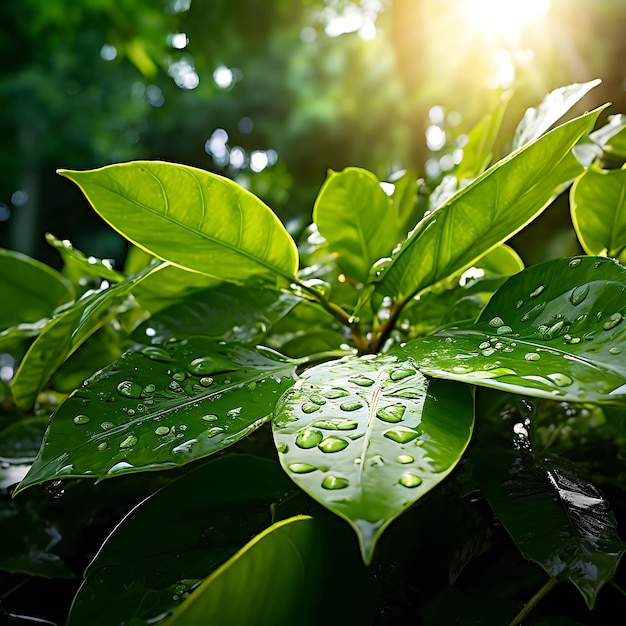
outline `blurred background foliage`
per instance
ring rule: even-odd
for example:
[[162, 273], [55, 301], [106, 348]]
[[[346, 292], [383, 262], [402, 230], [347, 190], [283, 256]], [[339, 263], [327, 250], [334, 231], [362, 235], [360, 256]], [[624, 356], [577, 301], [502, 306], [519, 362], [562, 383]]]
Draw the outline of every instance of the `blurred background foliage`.
[[[598, 77], [604, 81], [580, 106], [585, 110], [609, 100], [615, 104], [608, 113], [625, 112], [626, 3], [619, 0], [377, 0], [57, 0], [4, 0], [0, 5], [0, 244], [55, 265], [60, 261], [44, 241], [45, 231], [66, 239], [88, 253], [122, 262], [124, 243], [91, 212], [76, 187], [54, 174], [57, 168], [87, 169], [130, 159], [164, 159], [188, 164], [229, 176], [262, 197], [289, 226], [308, 221], [316, 195], [329, 168], [338, 170], [351, 165], [366, 167], [384, 179], [405, 168], [432, 186], [459, 161], [466, 132], [513, 91], [501, 135], [500, 157], [525, 109], [538, 103], [548, 90]], [[521, 256], [529, 262], [578, 252], [565, 207], [558, 205], [532, 228], [516, 239]]]

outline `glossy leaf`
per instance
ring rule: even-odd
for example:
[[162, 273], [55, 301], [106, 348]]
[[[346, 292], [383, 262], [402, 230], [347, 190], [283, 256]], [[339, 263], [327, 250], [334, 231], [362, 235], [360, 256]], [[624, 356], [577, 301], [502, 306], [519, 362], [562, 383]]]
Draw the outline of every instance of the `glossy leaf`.
[[239, 344], [227, 344], [201, 336], [188, 338], [129, 351], [117, 362], [90, 378], [60, 406], [53, 416], [41, 450], [29, 473], [18, 487], [19, 491], [31, 485], [54, 479], [77, 477], [107, 478], [115, 475], [176, 467], [221, 450], [249, 434], [270, 418], [277, 399], [292, 383], [296, 362], [288, 361], [268, 349], [251, 349]]
[[456, 465], [469, 441], [473, 423], [473, 403], [469, 388], [426, 379], [407, 360], [388, 355], [349, 357], [310, 368], [280, 400], [273, 423], [274, 436], [282, 466], [296, 483], [323, 505], [349, 522], [358, 535], [364, 561], [370, 563], [377, 539], [393, 519], [442, 480]]
[[85, 194], [94, 208], [111, 226], [136, 245], [175, 265], [231, 282], [246, 282], [253, 276], [261, 275], [274, 279], [281, 278], [292, 283], [299, 265], [296, 245], [277, 217], [261, 200], [229, 179], [196, 168], [165, 162], [136, 161], [83, 172], [63, 170], [59, 172], [76, 183]]
[[[542, 460], [530, 450], [522, 448], [518, 450], [480, 450], [473, 455], [476, 480], [498, 518], [526, 557], [540, 564], [551, 577], [570, 581], [579, 589], [589, 608], [593, 607], [597, 593], [603, 584], [612, 577], [626, 546], [619, 538], [610, 506], [594, 485], [552, 460]], [[526, 425], [520, 424], [517, 429], [518, 436], [525, 431]]]
[[600, 84], [601, 80], [597, 79], [581, 84], [573, 84], [553, 90], [544, 99], [537, 108], [530, 108], [526, 111], [522, 120], [516, 129], [514, 136], [513, 145], [514, 150], [538, 138], [548, 130], [593, 88]]
[[165, 265], [161, 264], [147, 268], [141, 273], [125, 280], [111, 287], [85, 293], [82, 298], [50, 319], [26, 353], [10, 385], [12, 393], [18, 406], [28, 409], [33, 405], [39, 392], [58, 368], [75, 350], [116, 313], [115, 307], [121, 305], [135, 286], [152, 273], [160, 271]]
[[319, 194], [314, 207], [313, 218], [321, 234], [328, 242], [332, 251], [338, 255], [338, 263], [349, 276], [361, 282], [365, 282], [372, 264], [380, 258], [388, 255], [403, 235], [399, 230], [397, 216], [392, 212], [390, 199], [380, 186], [380, 182], [375, 175], [363, 169], [351, 167], [341, 172], [331, 172], [325, 182]]
[[390, 296], [395, 302], [403, 302], [421, 290], [469, 266], [484, 254], [516, 233], [545, 209], [559, 188], [579, 174], [583, 169], [571, 153], [571, 149], [584, 133], [591, 128], [600, 111], [599, 109], [566, 123], [500, 161], [441, 206], [419, 222], [408, 238], [392, 256], [392, 260], [377, 276], [376, 290], [382, 295]]
[[271, 506], [282, 499], [292, 485], [276, 463], [270, 460], [240, 455], [229, 455], [200, 466], [169, 484], [131, 510], [106, 540], [87, 569], [85, 579], [73, 603], [67, 626], [110, 626], [127, 623], [132, 619], [135, 625], [153, 624], [171, 614], [208, 575], [272, 522]]
[[622, 262], [626, 262], [626, 170], [603, 170], [597, 167], [592, 167], [576, 180], [571, 190], [571, 208], [572, 220], [579, 240], [587, 254], [616, 257]]
[[444, 329], [434, 335], [409, 341], [401, 351], [413, 359], [420, 370], [429, 375], [467, 382], [533, 396], [563, 400], [601, 402], [617, 404], [626, 402], [626, 362], [624, 358], [626, 338], [626, 269], [613, 260], [597, 257], [576, 257], [572, 259], [560, 259], [533, 266], [512, 277], [496, 292], [475, 323], [461, 327]]
[[44, 264], [23, 254], [8, 250], [0, 249], [0, 301], [6, 304], [0, 308], [0, 331], [19, 324], [37, 321], [50, 316], [55, 308], [74, 299], [74, 291], [69, 281], [56, 271]]

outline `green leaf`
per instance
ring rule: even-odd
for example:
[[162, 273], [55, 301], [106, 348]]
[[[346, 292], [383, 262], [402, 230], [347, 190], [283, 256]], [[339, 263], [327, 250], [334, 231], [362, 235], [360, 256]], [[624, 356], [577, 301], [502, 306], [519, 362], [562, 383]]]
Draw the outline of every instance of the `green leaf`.
[[360, 282], [366, 281], [372, 264], [381, 257], [388, 255], [403, 235], [398, 229], [398, 220], [391, 209], [391, 202], [375, 175], [363, 169], [351, 167], [339, 173], [331, 172], [327, 178], [317, 198], [313, 213], [313, 219], [321, 234], [328, 242], [331, 248], [338, 256], [337, 262], [350, 277]]
[[534, 396], [561, 400], [601, 402], [615, 404], [626, 402], [626, 365], [623, 352], [626, 341], [626, 268], [613, 260], [600, 257], [576, 257], [572, 259], [559, 259], [533, 266], [512, 277], [496, 292], [475, 323], [461, 327], [444, 329], [432, 336], [419, 338], [407, 343], [403, 350], [425, 374]]
[[60, 406], [53, 416], [40, 452], [30, 471], [18, 488], [18, 492], [31, 485], [54, 479], [76, 477], [92, 477], [100, 480], [122, 474], [176, 467], [221, 450], [249, 434], [269, 419], [277, 399], [292, 383], [296, 362], [286, 360], [268, 349], [251, 349], [239, 344], [230, 344], [203, 337], [191, 337], [126, 352], [118, 361], [89, 379]]
[[[107, 626], [132, 621], [135, 625], [154, 624], [158, 619], [174, 611], [201, 581], [245, 544], [252, 537], [272, 523], [271, 505], [282, 499], [293, 485], [274, 461], [239, 455], [227, 455], [199, 467], [169, 484], [141, 503], [125, 517], [108, 537], [87, 569], [85, 579], [74, 600], [67, 626]], [[207, 498], [207, 485], [211, 492]]]
[[175, 265], [231, 282], [245, 282], [254, 276], [277, 277], [293, 282], [298, 268], [297, 246], [277, 217], [261, 200], [232, 181], [217, 175], [187, 166], [164, 162], [136, 161], [83, 172], [63, 170], [58, 172], [78, 184], [94, 208], [112, 227], [138, 246]]
[[[626, 546], [619, 538], [609, 504], [592, 484], [559, 464], [556, 460], [541, 459], [530, 450], [500, 450], [491, 448], [473, 451], [474, 477], [498, 518], [505, 527], [525, 557], [539, 563], [551, 577], [570, 581], [579, 589], [589, 608], [593, 608], [596, 596], [602, 585], [612, 577]], [[526, 430], [525, 424], [518, 424], [518, 436]]]
[[591, 128], [601, 110], [597, 109], [559, 127], [492, 166], [482, 175], [425, 218], [421, 220], [377, 278], [376, 290], [398, 302], [405, 301], [421, 290], [469, 266], [486, 253], [519, 231], [544, 210], [560, 187], [577, 176], [583, 169], [571, 153], [571, 149], [584, 133]]
[[484, 116], [480, 122], [468, 133], [467, 143], [463, 148], [463, 159], [454, 173], [459, 182], [466, 179], [473, 179], [482, 173], [491, 162], [493, 147], [500, 129], [506, 108], [513, 92], [507, 91], [500, 96], [500, 102], [496, 110]]
[[0, 248], [0, 301], [6, 304], [0, 308], [0, 331], [19, 324], [37, 321], [50, 316], [55, 308], [74, 299], [74, 292], [70, 282], [53, 269], [42, 263], [23, 254]]
[[622, 262], [626, 262], [626, 169], [606, 171], [593, 166], [576, 180], [571, 190], [571, 209], [572, 221], [579, 240], [584, 250], [589, 254], [616, 257]]
[[574, 84], [556, 89], [547, 95], [537, 108], [529, 108], [525, 113], [514, 134], [513, 149], [517, 149], [541, 136], [593, 88], [602, 82], [597, 79], [581, 84]]
[[469, 388], [426, 379], [407, 361], [388, 355], [349, 357], [310, 368], [280, 400], [273, 423], [274, 436], [282, 466], [296, 483], [322, 504], [348, 521], [358, 535], [364, 562], [370, 563], [377, 539], [393, 519], [442, 480], [456, 465], [469, 441], [473, 424], [473, 403]]
[[125, 280], [112, 287], [94, 291], [88, 291], [77, 301], [50, 319], [26, 353], [10, 385], [12, 393], [18, 406], [27, 409], [33, 405], [38, 394], [54, 373], [73, 352], [97, 330], [117, 313], [115, 307], [120, 305], [136, 285], [152, 273], [160, 271], [165, 265], [161, 264], [147, 268], [141, 273]]

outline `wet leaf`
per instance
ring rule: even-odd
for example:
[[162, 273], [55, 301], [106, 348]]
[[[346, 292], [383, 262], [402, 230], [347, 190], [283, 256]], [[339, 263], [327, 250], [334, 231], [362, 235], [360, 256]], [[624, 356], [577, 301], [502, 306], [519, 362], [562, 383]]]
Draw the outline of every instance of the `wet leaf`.
[[94, 208], [110, 225], [133, 243], [158, 257], [181, 267], [231, 282], [246, 282], [253, 276], [261, 275], [293, 282], [298, 268], [297, 246], [277, 217], [261, 200], [229, 179], [196, 168], [165, 162], [136, 161], [83, 172], [64, 170], [58, 172], [73, 181], [81, 188]]
[[86, 577], [74, 601], [67, 626], [111, 626], [132, 621], [136, 626], [153, 624], [172, 613], [208, 575], [272, 522], [271, 505], [284, 497], [292, 485], [276, 463], [269, 460], [239, 455], [229, 455], [200, 466], [164, 487], [130, 511], [107, 539], [86, 571]]
[[570, 152], [572, 148], [584, 133], [590, 129], [600, 113], [599, 109], [562, 125], [495, 164], [438, 208], [422, 219], [392, 256], [392, 261], [377, 276], [376, 290], [383, 296], [389, 296], [396, 302], [403, 302], [425, 288], [472, 265], [476, 260], [520, 230], [543, 211], [560, 188], [581, 173], [582, 167]]
[[626, 170], [604, 170], [593, 166], [578, 178], [572, 187], [570, 196], [572, 220], [579, 240], [584, 250], [589, 254], [615, 257], [623, 263], [626, 262]]
[[116, 307], [120, 306], [135, 286], [152, 273], [160, 271], [166, 264], [148, 267], [139, 274], [131, 277], [111, 287], [86, 293], [77, 301], [50, 319], [31, 346], [21, 362], [10, 385], [12, 393], [18, 406], [27, 409], [32, 407], [39, 392], [62, 363], [73, 354], [75, 350], [106, 322], [119, 312]]
[[0, 250], [0, 301], [11, 304], [0, 309], [0, 331], [19, 324], [32, 323], [51, 316], [55, 308], [74, 299], [74, 291], [69, 281], [53, 269], [42, 263], [23, 254], [8, 250]]
[[209, 455], [234, 443], [254, 430], [270, 418], [277, 399], [292, 384], [296, 362], [288, 361], [268, 349], [250, 348], [234, 343], [228, 344], [204, 337], [191, 337], [126, 352], [117, 362], [97, 373], [67, 399], [54, 414], [40, 452], [29, 473], [19, 486], [18, 492], [31, 485], [54, 479], [76, 477], [104, 478], [141, 471], [172, 468]]
[[389, 355], [349, 357], [310, 368], [280, 400], [273, 423], [274, 436], [282, 466], [297, 484], [322, 504], [348, 521], [358, 534], [364, 562], [371, 562], [376, 541], [394, 518], [446, 477], [459, 460], [469, 441], [473, 424], [473, 401], [468, 387], [428, 380], [408, 362]]
[[531, 267], [510, 278], [494, 295], [475, 323], [461, 327], [444, 329], [434, 335], [409, 341], [400, 352], [409, 355], [423, 372], [429, 375], [540, 397], [572, 401], [587, 401], [621, 404], [626, 402], [626, 281], [626, 269], [614, 260], [598, 257], [576, 257], [571, 259], [558, 259]]
[[559, 464], [557, 460], [542, 459], [531, 450], [522, 448], [518, 450], [501, 450], [493, 449], [476, 451], [472, 456], [475, 478], [498, 518], [505, 527], [525, 557], [539, 563], [551, 577], [570, 581], [579, 589], [589, 608], [593, 608], [596, 596], [602, 585], [612, 577], [626, 548], [626, 544], [620, 540], [609, 504], [592, 484]]

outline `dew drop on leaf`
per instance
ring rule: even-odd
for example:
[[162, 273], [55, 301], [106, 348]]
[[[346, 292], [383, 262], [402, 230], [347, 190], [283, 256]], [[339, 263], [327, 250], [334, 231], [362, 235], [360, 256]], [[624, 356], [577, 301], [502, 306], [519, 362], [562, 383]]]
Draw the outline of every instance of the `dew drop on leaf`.
[[320, 405], [310, 402], [304, 402], [301, 406], [302, 411], [307, 414], [311, 414], [321, 409]]
[[496, 331], [498, 335], [509, 334], [507, 333], [512, 333], [513, 331], [511, 327], [507, 325], [503, 325], [499, 327], [498, 327]]
[[400, 422], [403, 418], [406, 408], [403, 404], [395, 404], [380, 408], [376, 413], [376, 416], [383, 421], [391, 423], [395, 423]]
[[289, 449], [289, 447], [287, 443], [283, 441], [280, 441], [276, 443], [276, 450], [280, 453], [287, 453]]
[[350, 401], [340, 404], [340, 409], [344, 411], [348, 411], [349, 412], [357, 410], [363, 406], [363, 403], [359, 401]]
[[621, 348], [616, 346], [609, 348], [609, 353], [615, 355], [620, 354], [621, 352]]
[[348, 381], [359, 386], [365, 387], [369, 387], [374, 384], [374, 380], [366, 376], [362, 375], [358, 375], [350, 379]]
[[531, 320], [533, 320], [538, 317], [541, 312], [545, 309], [547, 303], [543, 302], [535, 306], [522, 316], [521, 321], [524, 322]]
[[414, 457], [411, 456], [407, 454], [402, 454], [397, 457], [397, 462], [401, 464], [409, 464], [414, 462]]
[[585, 284], [575, 288], [570, 294], [569, 299], [571, 304], [575, 306], [582, 303], [586, 298], [589, 292], [589, 285]]
[[220, 426], [214, 426], [207, 430], [207, 436], [208, 438], [212, 438], [226, 431], [225, 430], [224, 428]]
[[303, 474], [313, 472], [318, 468], [308, 463], [293, 463], [288, 465], [288, 469], [294, 473], [299, 474]]
[[163, 436], [168, 434], [170, 432], [170, 428], [166, 426], [160, 426], [155, 429], [155, 434], [159, 436]]
[[487, 341], [485, 341], [478, 345], [480, 350], [485, 350], [490, 348], [491, 346], [491, 344]]
[[108, 430], [114, 427], [115, 426], [113, 422], [107, 421], [103, 421], [100, 426], [104, 430]]
[[413, 474], [409, 473], [404, 473], [399, 480], [400, 484], [408, 488], [413, 488], [419, 486], [422, 482], [421, 478]]
[[121, 448], [130, 448], [134, 446], [138, 443], [138, 439], [135, 435], [131, 435], [127, 437], [119, 444], [120, 449]]
[[558, 373], [548, 374], [547, 378], [551, 380], [556, 386], [561, 387], [569, 386], [573, 383], [572, 379], [568, 376], [562, 373], [556, 372]]
[[309, 401], [315, 404], [321, 405], [325, 405], [326, 403], [326, 399], [322, 395], [317, 393], [314, 393], [309, 396]]
[[540, 355], [539, 354], [534, 352], [530, 352], [525, 355], [525, 360], [530, 361], [536, 361], [540, 359]]
[[344, 449], [349, 445], [348, 441], [339, 437], [334, 436], [330, 436], [325, 438], [319, 443], [318, 448], [323, 452], [327, 453], [331, 453], [338, 452]]
[[518, 309], [522, 307], [524, 303], [523, 304], [523, 299], [522, 301], [521, 299], [517, 301], [515, 305], [515, 308]]
[[322, 487], [329, 490], [334, 490], [346, 488], [349, 484], [349, 480], [345, 478], [336, 476], [331, 474], [324, 478], [322, 482]]
[[97, 448], [99, 451], [103, 451], [107, 449], [108, 445], [107, 442], [100, 442], [102, 443], [98, 444]]
[[138, 384], [131, 381], [127, 380], [120, 382], [117, 386], [117, 390], [119, 394], [125, 397], [136, 399], [142, 398], [142, 387]]
[[296, 445], [301, 448], [305, 449], [309, 449], [317, 446], [321, 442], [324, 437], [322, 431], [317, 429], [311, 428], [306, 428], [299, 432], [296, 438]]
[[390, 375], [390, 379], [394, 381], [398, 381], [416, 374], [416, 370], [409, 368], [404, 367], [400, 367], [391, 371]]
[[619, 312], [615, 312], [617, 313], [612, 314], [606, 322], [604, 322], [603, 327], [605, 330], [609, 330], [617, 326], [623, 318], [623, 315]]
[[219, 420], [219, 416], [215, 414], [207, 414], [201, 417], [202, 420], [208, 422], [214, 422]]
[[349, 395], [347, 391], [343, 389], [339, 388], [334, 388], [324, 391], [323, 396], [329, 399], [337, 399]]
[[215, 380], [211, 377], [207, 376], [202, 376], [199, 381], [201, 386], [205, 387], [208, 387], [212, 385], [214, 381]]
[[489, 321], [489, 326], [493, 328], [498, 328], [504, 325], [504, 322], [501, 317], [496, 316]]
[[90, 419], [88, 416], [81, 414], [82, 415], [78, 415], [73, 418], [73, 423], [79, 425], [83, 425], [89, 423]]
[[539, 296], [544, 290], [544, 286], [543, 285], [540, 285], [528, 295], [532, 298]]
[[418, 433], [413, 430], [407, 428], [401, 427], [396, 427], [398, 428], [391, 429], [384, 432], [384, 437], [385, 437], [397, 443], [403, 444], [412, 441], [418, 437]]
[[210, 357], [200, 357], [191, 361], [191, 362], [187, 367], [190, 373], [200, 376], [210, 374], [216, 371], [216, 364], [214, 360]]
[[142, 396], [152, 393], [156, 390], [156, 385], [150, 383], [146, 385], [145, 385], [142, 390]]
[[574, 268], [579, 266], [581, 262], [581, 259], [579, 258], [575, 258], [571, 260], [570, 260], [569, 264], [568, 264], [570, 268]]
[[141, 353], [147, 357], [154, 360], [166, 362], [172, 360], [171, 354], [164, 349], [157, 346], [149, 346], [142, 349]]

